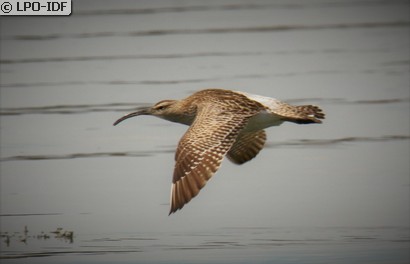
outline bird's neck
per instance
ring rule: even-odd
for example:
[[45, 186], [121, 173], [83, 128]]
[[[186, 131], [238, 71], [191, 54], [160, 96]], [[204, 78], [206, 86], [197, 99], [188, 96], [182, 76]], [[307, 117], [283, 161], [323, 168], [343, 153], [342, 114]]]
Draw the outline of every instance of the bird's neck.
[[193, 122], [196, 116], [196, 109], [197, 108], [192, 105], [187, 104], [186, 105], [184, 101], [176, 101], [174, 105], [170, 108], [166, 115], [164, 115], [160, 116], [160, 118], [173, 122], [179, 123], [187, 125], [191, 125]]
[[174, 122], [182, 124], [188, 125], [188, 126], [192, 124], [195, 118], [195, 116], [182, 115], [178, 114], [168, 114], [170, 115], [163, 116], [159, 116], [159, 117], [168, 121]]

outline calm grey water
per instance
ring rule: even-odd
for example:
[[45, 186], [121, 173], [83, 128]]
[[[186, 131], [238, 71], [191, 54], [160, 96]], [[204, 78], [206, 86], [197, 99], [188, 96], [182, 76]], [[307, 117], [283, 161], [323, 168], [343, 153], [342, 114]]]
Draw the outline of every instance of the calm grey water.
[[[300, 1], [167, 1], [74, 1], [71, 17], [1, 17], [0, 162], [0, 189], [1, 263], [357, 263], [409, 263], [410, 231], [410, 150], [409, 1], [337, 1]], [[187, 127], [150, 117], [135, 118], [113, 128], [112, 123], [119, 117], [136, 107], [165, 99], [182, 98], [197, 90], [210, 87], [220, 87], [273, 97], [295, 104], [318, 104], [326, 111], [326, 121], [320, 125], [285, 124], [269, 129], [267, 146], [256, 159], [240, 167], [225, 161], [218, 172], [196, 198], [174, 215], [168, 217], [169, 197], [174, 148]], [[51, 233], [61, 227], [60, 233]]]

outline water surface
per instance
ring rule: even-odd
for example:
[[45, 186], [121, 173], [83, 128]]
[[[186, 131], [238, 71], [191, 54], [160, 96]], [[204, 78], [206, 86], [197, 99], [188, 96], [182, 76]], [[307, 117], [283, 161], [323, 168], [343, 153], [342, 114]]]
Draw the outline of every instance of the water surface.
[[[1, 261], [7, 263], [221, 263], [409, 263], [410, 154], [409, 5], [408, 1], [262, 1], [227, 1], [214, 2], [124, 1], [77, 1], [70, 17], [1, 17], [0, 178]], [[112, 123], [122, 115], [140, 106], [171, 98], [178, 99], [207, 87], [220, 87], [273, 97], [295, 104], [317, 104], [325, 110], [326, 120], [320, 125], [285, 124], [267, 130], [268, 140], [266, 148], [252, 161], [239, 167], [226, 161], [197, 197], [175, 215], [168, 216], [170, 186], [175, 148], [186, 127], [150, 117], [135, 118], [113, 128]], [[54, 233], [58, 228], [73, 233], [72, 237]]]

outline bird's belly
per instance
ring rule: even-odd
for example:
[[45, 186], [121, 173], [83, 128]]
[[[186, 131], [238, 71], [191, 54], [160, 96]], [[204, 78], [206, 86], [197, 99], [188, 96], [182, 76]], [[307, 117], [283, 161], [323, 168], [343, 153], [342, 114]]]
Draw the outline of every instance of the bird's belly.
[[244, 129], [245, 132], [254, 131], [264, 129], [271, 126], [277, 126], [283, 123], [283, 120], [282, 120], [276, 115], [269, 113], [265, 111], [263, 111], [258, 114], [254, 116], [249, 119], [248, 123]]

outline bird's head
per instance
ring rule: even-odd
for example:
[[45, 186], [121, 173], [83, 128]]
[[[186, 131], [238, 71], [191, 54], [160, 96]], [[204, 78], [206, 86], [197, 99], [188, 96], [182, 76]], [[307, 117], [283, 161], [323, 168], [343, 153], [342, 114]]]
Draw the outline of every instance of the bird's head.
[[180, 112], [177, 105], [178, 101], [174, 100], [162, 100], [154, 105], [147, 107], [141, 107], [137, 109], [138, 110], [127, 114], [115, 121], [114, 126], [127, 119], [133, 117], [143, 115], [151, 115], [171, 121], [186, 124], [190, 124], [192, 121], [190, 117], [188, 121], [184, 113]]

